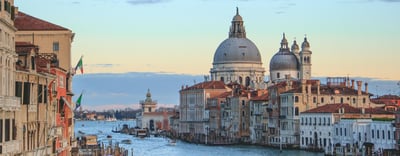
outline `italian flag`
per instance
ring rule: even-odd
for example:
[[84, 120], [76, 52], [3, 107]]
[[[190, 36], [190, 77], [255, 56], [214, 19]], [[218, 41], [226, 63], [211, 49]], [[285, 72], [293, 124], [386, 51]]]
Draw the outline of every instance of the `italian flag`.
[[75, 110], [76, 110], [81, 106], [82, 94], [83, 93], [81, 93], [76, 102], [76, 105]]
[[81, 57], [75, 68], [75, 74], [78, 69], [79, 67], [82, 75], [83, 73], [83, 66], [82, 57]]

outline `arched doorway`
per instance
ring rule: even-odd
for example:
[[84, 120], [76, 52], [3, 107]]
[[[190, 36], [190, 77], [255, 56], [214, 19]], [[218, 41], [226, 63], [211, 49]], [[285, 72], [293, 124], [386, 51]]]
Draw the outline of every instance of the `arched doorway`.
[[154, 131], [154, 120], [152, 118], [150, 121], [150, 126], [149, 127], [150, 131]]

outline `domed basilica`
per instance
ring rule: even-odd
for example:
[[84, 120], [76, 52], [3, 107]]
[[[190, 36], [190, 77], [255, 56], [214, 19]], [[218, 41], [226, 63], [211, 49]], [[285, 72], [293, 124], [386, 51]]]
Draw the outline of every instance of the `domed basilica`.
[[[258, 88], [264, 88], [268, 85], [264, 81], [264, 74], [265, 70], [262, 64], [262, 60], [261, 55], [257, 47], [250, 39], [246, 38], [246, 32], [243, 23], [243, 18], [239, 15], [239, 11], [237, 7], [236, 14], [232, 20], [228, 38], [219, 45], [214, 55], [213, 66], [210, 71], [211, 76], [211, 80], [218, 81], [223, 81], [226, 83], [236, 82], [249, 87], [257, 89]], [[272, 58], [269, 65], [270, 78], [268, 83], [275, 83], [284, 80], [288, 76], [293, 79], [311, 79], [311, 56], [310, 45], [306, 37], [305, 37], [300, 49], [295, 39], [290, 49], [284, 33], [279, 50]]]

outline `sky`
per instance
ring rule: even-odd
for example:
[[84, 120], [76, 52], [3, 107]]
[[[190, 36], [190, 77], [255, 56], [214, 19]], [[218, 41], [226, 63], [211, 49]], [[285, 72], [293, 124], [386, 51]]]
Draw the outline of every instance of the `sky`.
[[15, 0], [15, 4], [19, 10], [39, 18], [62, 26], [71, 30], [76, 34], [72, 46], [72, 64], [75, 65], [83, 54], [85, 73], [117, 73], [140, 72], [156, 72], [201, 75], [209, 74], [215, 51], [219, 44], [227, 38], [231, 21], [238, 6], [240, 14], [243, 18], [248, 38], [256, 44], [261, 54], [264, 68], [269, 71], [269, 61], [279, 48], [283, 31], [290, 42], [295, 38], [301, 43], [305, 34], [311, 44], [312, 56], [312, 76], [336, 76], [367, 77], [390, 80], [399, 80], [400, 52], [398, 45], [400, 41], [400, 19], [400, 0], [333, 0], [327, 1], [305, 0], [28, 0]]
[[[400, 49], [398, 45], [400, 41], [400, 0], [331, 0], [327, 1], [313, 0], [28, 0], [14, 0], [19, 10], [36, 17], [72, 30], [76, 34], [72, 46], [72, 67], [83, 56], [85, 75], [74, 75], [73, 92], [77, 95], [84, 93], [83, 108], [104, 109], [136, 105], [144, 99], [148, 88], [152, 91], [153, 99], [162, 104], [178, 104], [180, 86], [185, 85], [192, 85], [203, 80], [203, 75], [209, 75], [215, 51], [221, 42], [228, 37], [229, 28], [237, 6], [244, 21], [247, 37], [254, 42], [260, 51], [264, 68], [269, 71], [269, 62], [273, 55], [279, 50], [282, 33], [285, 32], [287, 39], [291, 42], [295, 39], [301, 44], [305, 35], [310, 43], [312, 52], [312, 76], [319, 79], [328, 76], [340, 77], [345, 76], [360, 78], [369, 83], [371, 92], [378, 95], [387, 94], [400, 94], [398, 83], [400, 79]], [[265, 72], [267, 80], [269, 72]]]

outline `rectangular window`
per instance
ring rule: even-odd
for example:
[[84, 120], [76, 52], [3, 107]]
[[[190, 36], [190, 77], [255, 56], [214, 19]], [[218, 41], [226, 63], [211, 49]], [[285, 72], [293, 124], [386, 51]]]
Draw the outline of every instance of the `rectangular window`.
[[22, 82], [16, 82], [15, 85], [15, 96], [18, 97], [22, 97]]
[[53, 52], [58, 52], [59, 50], [59, 42], [53, 42]]
[[374, 137], [374, 131], [373, 129], [371, 133], [372, 137], [373, 139]]
[[388, 131], [388, 140], [392, 139], [391, 138], [390, 135], [390, 131]]
[[379, 130], [377, 130], [377, 137], [379, 140]]
[[30, 92], [31, 84], [28, 82], [24, 82], [24, 86], [23, 97], [23, 104], [30, 104], [30, 94], [31, 90]]
[[385, 139], [385, 134], [383, 129], [382, 132], [382, 139]]
[[43, 85], [39, 84], [38, 87], [38, 92], [37, 90], [38, 97], [37, 95], [38, 99], [37, 102], [38, 100], [38, 104], [43, 102]]
[[[0, 143], [4, 142], [3, 141], [3, 119], [0, 119]], [[1, 154], [1, 153], [0, 152], [0, 154]]]
[[48, 90], [47, 85], [44, 85], [44, 101], [45, 105], [47, 102], [47, 98], [48, 92], [47, 94]]
[[10, 132], [10, 126], [11, 122], [10, 124], [10, 119], [5, 119], [5, 141], [10, 141], [11, 138], [10, 135], [11, 130]]
[[17, 140], [17, 129], [15, 121], [15, 119], [12, 119], [12, 129], [13, 135], [12, 140]]

